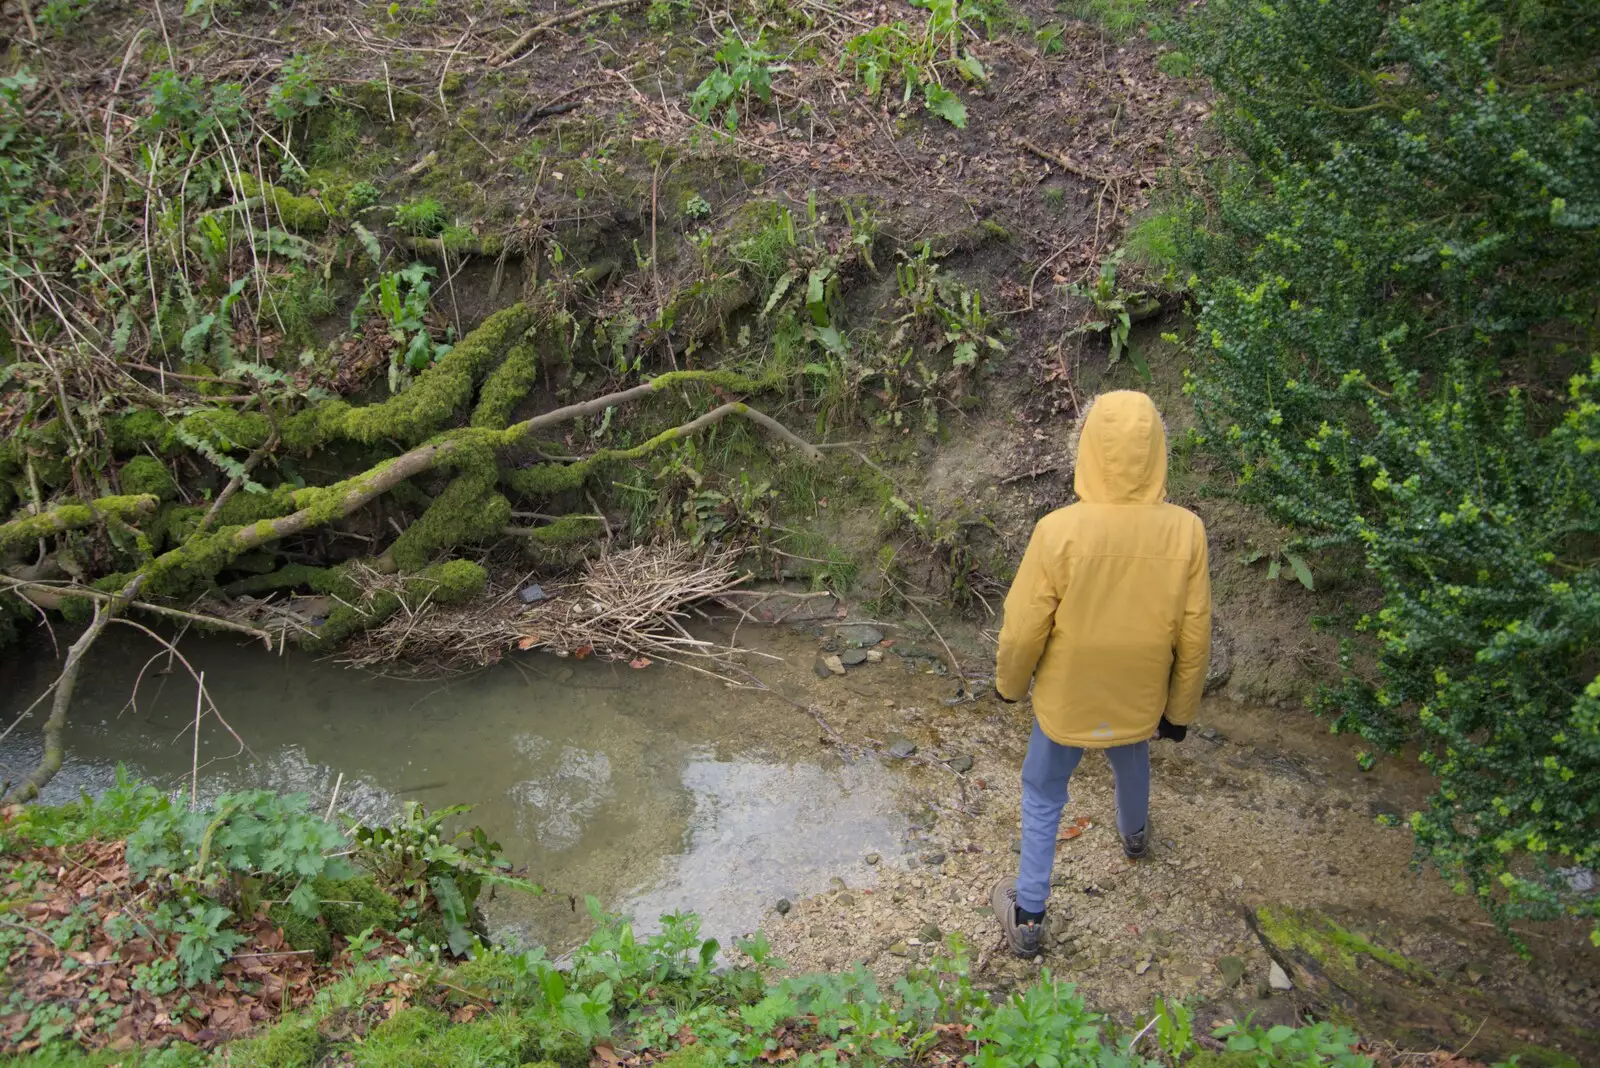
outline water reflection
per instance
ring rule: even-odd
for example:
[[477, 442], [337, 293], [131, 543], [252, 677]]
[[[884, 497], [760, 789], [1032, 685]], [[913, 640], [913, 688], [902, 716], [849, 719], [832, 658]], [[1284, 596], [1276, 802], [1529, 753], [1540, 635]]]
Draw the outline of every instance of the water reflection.
[[[193, 639], [183, 646], [249, 752], [212, 721], [201, 730], [199, 792], [203, 798], [248, 787], [308, 793], [319, 808], [331, 803], [364, 819], [385, 819], [406, 800], [477, 805], [470, 817], [501, 843], [512, 862], [552, 892], [540, 899], [501, 894], [485, 906], [495, 928], [560, 948], [586, 936], [589, 922], [581, 901], [592, 894], [613, 911], [631, 911], [648, 925], [662, 912], [693, 908], [704, 916], [704, 930], [722, 939], [753, 929], [776, 898], [822, 890], [830, 876], [853, 870], [852, 883], [866, 874], [859, 857], [869, 850], [889, 855], [902, 826], [893, 777], [876, 766], [840, 766], [816, 745], [814, 724], [781, 702], [755, 694], [728, 695], [691, 673], [533, 659], [444, 684], [416, 684], [378, 678], [292, 654], [279, 659], [217, 639]], [[125, 708], [134, 677], [151, 652], [138, 638], [107, 632], [81, 681], [67, 732], [68, 763], [46, 795], [54, 803], [106, 789], [120, 760], [135, 773], [172, 790], [188, 785], [191, 773], [194, 691], [179, 675], [145, 683], [136, 712]], [[0, 664], [0, 687], [15, 714], [55, 676], [48, 649], [37, 661]], [[36, 762], [37, 719], [0, 743], [0, 764], [23, 773]], [[809, 666], [809, 650], [790, 659]]]

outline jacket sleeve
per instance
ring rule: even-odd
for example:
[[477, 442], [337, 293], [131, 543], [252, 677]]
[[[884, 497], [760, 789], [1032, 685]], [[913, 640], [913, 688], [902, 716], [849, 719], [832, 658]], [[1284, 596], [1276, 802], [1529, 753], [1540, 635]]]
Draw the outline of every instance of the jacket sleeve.
[[1005, 601], [1004, 621], [999, 639], [995, 690], [1003, 700], [1016, 701], [1027, 695], [1031, 679], [1052, 630], [1060, 595], [1051, 576], [1045, 539], [1041, 534], [1041, 526], [1036, 526]]
[[1189, 724], [1195, 715], [1202, 696], [1210, 659], [1212, 611], [1207, 543], [1203, 525], [1197, 519], [1198, 535], [1190, 560], [1185, 602], [1176, 645], [1165, 716], [1172, 724], [1182, 726]]

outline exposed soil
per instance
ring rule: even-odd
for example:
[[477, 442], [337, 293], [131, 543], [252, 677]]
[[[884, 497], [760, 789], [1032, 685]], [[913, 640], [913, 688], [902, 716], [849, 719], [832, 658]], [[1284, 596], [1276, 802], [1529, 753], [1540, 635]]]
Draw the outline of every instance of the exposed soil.
[[[1565, 1049], [1581, 1061], [1600, 1052], [1591, 1024], [1600, 1010], [1600, 971], [1579, 923], [1534, 927], [1523, 935], [1531, 956], [1523, 960], [1468, 897], [1455, 895], [1435, 871], [1414, 869], [1407, 815], [1426, 801], [1430, 780], [1413, 764], [1394, 761], [1362, 774], [1353, 758], [1354, 747], [1302, 712], [1208, 698], [1186, 742], [1152, 744], [1154, 856], [1136, 863], [1124, 858], [1116, 835], [1109, 765], [1091, 754], [1074, 777], [1058, 851], [1045, 954], [1036, 961], [1017, 961], [1002, 945], [987, 902], [994, 883], [1015, 876], [1021, 765], [1031, 721], [1026, 704], [1014, 710], [991, 699], [947, 705], [955, 688], [927, 634], [914, 642], [903, 631], [883, 662], [851, 669], [846, 677], [805, 683], [805, 696], [846, 743], [886, 749], [892, 733], [920, 747], [907, 763], [927, 802], [901, 852], [860, 859], [861, 889], [846, 871], [833, 891], [798, 902], [763, 925], [780, 953], [798, 970], [848, 967], [856, 960], [888, 979], [932, 956], [934, 942], [958, 932], [979, 958], [981, 979], [1004, 989], [1048, 969], [1077, 983], [1088, 1003], [1126, 1019], [1144, 1019], [1155, 996], [1197, 998], [1217, 1017], [1254, 1012], [1261, 1018], [1290, 1018], [1304, 1005], [1299, 992], [1274, 995], [1267, 982], [1271, 959], [1247, 919], [1257, 906], [1314, 909], [1402, 955], [1466, 999], [1486, 998], [1497, 1018], [1524, 1040]], [[981, 651], [957, 645], [966, 672], [982, 669]], [[958, 775], [942, 762], [957, 754], [973, 756], [972, 770]], [[1362, 1022], [1375, 1029], [1394, 1023], [1368, 1014]], [[1231, 956], [1244, 966], [1239, 980], [1227, 974]]]

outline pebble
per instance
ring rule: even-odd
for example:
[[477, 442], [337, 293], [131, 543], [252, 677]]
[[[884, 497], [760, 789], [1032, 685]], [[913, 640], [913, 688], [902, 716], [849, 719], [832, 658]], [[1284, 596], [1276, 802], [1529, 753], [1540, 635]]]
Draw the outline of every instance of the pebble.
[[1136, 965], [1134, 970], [1136, 975], [1143, 975], [1148, 972], [1152, 965], [1151, 960], [1143, 960]]
[[946, 858], [946, 854], [942, 852], [929, 852], [921, 855], [920, 860], [925, 866], [932, 867], [936, 867], [944, 863]]
[[854, 907], [855, 903], [855, 899], [854, 895], [848, 892], [841, 892], [835, 899], [835, 903], [841, 907], [846, 908]]
[[873, 648], [865, 651], [866, 661], [870, 663], [879, 663], [883, 661], [884, 657], [882, 650]]
[[813, 669], [815, 675], [821, 679], [828, 679], [833, 677], [833, 673], [826, 662], [827, 658], [823, 656], [818, 656], [814, 662]]
[[774, 907], [776, 912], [780, 915], [786, 915], [792, 910], [792, 903], [786, 898], [782, 898], [777, 901]]
[[891, 735], [888, 740], [887, 752], [892, 757], [898, 759], [908, 758], [916, 753], [918, 748], [916, 744], [903, 736]]
[[1277, 991], [1286, 991], [1294, 989], [1293, 984], [1286, 972], [1275, 960], [1270, 967], [1268, 975], [1268, 984], [1271, 989]]
[[1242, 981], [1246, 968], [1245, 962], [1241, 958], [1234, 956], [1225, 956], [1217, 960], [1217, 968], [1222, 977], [1225, 989], [1230, 989]]
[[888, 946], [886, 951], [891, 955], [899, 957], [909, 957], [911, 954], [911, 949], [905, 941], [898, 941]]
[[974, 765], [974, 758], [969, 754], [960, 754], [950, 758], [946, 763], [953, 771], [963, 774], [971, 770]]
[[936, 923], [926, 922], [919, 930], [918, 935], [922, 942], [927, 943], [938, 943], [943, 937], [942, 932]]
[[881, 855], [875, 852], [866, 854], [864, 860], [867, 865], [877, 865], [881, 860]]
[[835, 634], [838, 640], [845, 645], [857, 648], [863, 648], [877, 645], [883, 640], [884, 634], [875, 627], [865, 624], [848, 624], [835, 629]]
[[522, 588], [519, 592], [519, 598], [523, 604], [534, 604], [547, 599], [547, 594], [540, 585], [535, 584]]
[[840, 676], [845, 674], [846, 670], [840, 656], [831, 654], [820, 657], [820, 662], [831, 675]]
[[838, 654], [838, 660], [846, 667], [858, 666], [868, 660], [867, 651], [859, 648], [849, 648]]

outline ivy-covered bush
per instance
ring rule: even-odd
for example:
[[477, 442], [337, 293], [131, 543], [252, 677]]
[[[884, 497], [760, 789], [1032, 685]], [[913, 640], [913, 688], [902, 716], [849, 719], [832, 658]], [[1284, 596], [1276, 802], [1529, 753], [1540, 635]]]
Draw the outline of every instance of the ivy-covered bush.
[[1199, 303], [1195, 392], [1207, 437], [1233, 459], [1242, 490], [1300, 533], [1303, 546], [1361, 554], [1382, 595], [1375, 605], [1350, 606], [1343, 680], [1314, 699], [1336, 726], [1390, 750], [1415, 741], [1438, 783], [1429, 807], [1411, 819], [1419, 849], [1501, 921], [1571, 913], [1600, 918], [1600, 898], [1578, 894], [1578, 872], [1600, 858], [1600, 498], [1600, 144], [1594, 74], [1600, 29], [1582, 0], [1213, 0], [1174, 29], [1179, 45], [1216, 88], [1218, 125], [1230, 149], [1192, 192], [1193, 227], [1180, 228], [1180, 252]]

